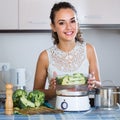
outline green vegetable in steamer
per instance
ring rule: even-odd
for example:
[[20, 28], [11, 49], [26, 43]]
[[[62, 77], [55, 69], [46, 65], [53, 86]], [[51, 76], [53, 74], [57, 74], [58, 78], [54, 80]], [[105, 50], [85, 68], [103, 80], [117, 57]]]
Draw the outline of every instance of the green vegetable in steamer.
[[56, 77], [56, 81], [58, 85], [81, 85], [86, 84], [87, 80], [85, 76], [81, 73], [75, 73], [72, 75], [68, 75], [68, 74], [64, 76], [58, 76]]

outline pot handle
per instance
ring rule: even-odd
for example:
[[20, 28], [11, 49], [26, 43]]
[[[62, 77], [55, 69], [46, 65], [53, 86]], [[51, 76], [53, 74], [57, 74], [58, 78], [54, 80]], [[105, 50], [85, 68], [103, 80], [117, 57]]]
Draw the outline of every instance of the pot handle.
[[[111, 80], [105, 80], [101, 81], [105, 83], [106, 82], [109, 83], [107, 82], [111, 83], [111, 86], [114, 86], [112, 85], [116, 86], [115, 85], [113, 81]], [[104, 84], [104, 86], [105, 86], [105, 85]], [[107, 86], [108, 86], [108, 85], [107, 84]]]
[[118, 102], [117, 105], [119, 108], [120, 110], [120, 104]]
[[120, 92], [112, 92], [112, 94], [120, 94]]

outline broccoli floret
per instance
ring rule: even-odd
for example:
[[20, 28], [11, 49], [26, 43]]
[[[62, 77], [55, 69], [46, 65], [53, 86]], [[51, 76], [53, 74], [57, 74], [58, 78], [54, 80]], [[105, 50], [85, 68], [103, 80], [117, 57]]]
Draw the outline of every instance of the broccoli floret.
[[61, 85], [63, 81], [64, 76], [58, 76], [57, 75], [56, 80], [57, 85]]
[[13, 103], [14, 107], [17, 107], [21, 109], [33, 107], [38, 107], [42, 105], [43, 105], [43, 104], [45, 100], [45, 94], [42, 92], [38, 90], [34, 90], [30, 92], [29, 93], [27, 96], [27, 92], [25, 90], [21, 89], [16, 89], [18, 90], [14, 91], [12, 98], [13, 96]]
[[87, 80], [83, 73], [73, 73], [73, 75], [69, 75], [67, 74], [62, 77], [63, 76], [57, 76], [56, 79], [56, 83], [59, 85], [82, 85], [87, 83]]
[[43, 105], [43, 104], [45, 100], [45, 94], [42, 92], [38, 90], [34, 90], [30, 92], [29, 93], [27, 99], [34, 103], [35, 105], [35, 107], [39, 107], [39, 106]]
[[28, 108], [35, 107], [35, 104], [32, 102], [28, 100], [27, 99], [25, 96], [21, 96], [20, 99], [19, 104], [21, 109]]
[[12, 96], [13, 102], [14, 107], [19, 107], [19, 102], [21, 97], [23, 96], [27, 97], [27, 92], [25, 90], [21, 89], [16, 89], [18, 90], [14, 91]]

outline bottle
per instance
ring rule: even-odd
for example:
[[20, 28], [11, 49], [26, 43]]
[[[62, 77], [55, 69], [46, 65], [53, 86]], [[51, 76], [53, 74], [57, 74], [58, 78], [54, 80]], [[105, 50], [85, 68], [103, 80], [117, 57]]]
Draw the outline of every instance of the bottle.
[[96, 88], [95, 99], [95, 107], [98, 108], [101, 106], [101, 100], [100, 93], [100, 89]]
[[[89, 89], [89, 98], [91, 107], [94, 107], [95, 105], [95, 90], [93, 89]], [[95, 79], [94, 72], [93, 72], [88, 75], [88, 79], [93, 80]], [[92, 84], [88, 84], [91, 86], [92, 88]]]
[[13, 90], [13, 85], [11, 84], [6, 84], [6, 95], [5, 108], [5, 114], [8, 115], [12, 115], [13, 113], [13, 102], [12, 98]]

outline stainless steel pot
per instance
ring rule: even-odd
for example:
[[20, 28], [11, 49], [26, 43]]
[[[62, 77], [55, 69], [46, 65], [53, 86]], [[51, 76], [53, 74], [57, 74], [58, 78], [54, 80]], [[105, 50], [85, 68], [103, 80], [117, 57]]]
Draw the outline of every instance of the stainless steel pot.
[[105, 86], [103, 87], [99, 88], [101, 89], [97, 89], [97, 92], [95, 96], [95, 106], [98, 107], [108, 109], [112, 109], [118, 107], [119, 101], [119, 96], [120, 94], [119, 89], [120, 91], [119, 87], [111, 86]]

